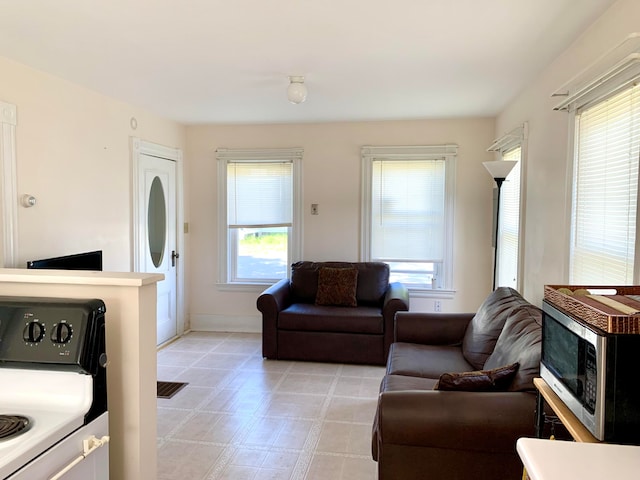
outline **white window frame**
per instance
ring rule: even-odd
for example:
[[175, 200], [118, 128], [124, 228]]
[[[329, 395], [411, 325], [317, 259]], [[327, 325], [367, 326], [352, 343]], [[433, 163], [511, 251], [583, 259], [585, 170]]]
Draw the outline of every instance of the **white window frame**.
[[[605, 53], [575, 77], [559, 88], [551, 95], [563, 99], [553, 109], [557, 111], [567, 111], [568, 115], [569, 149], [568, 147], [567, 176], [569, 180], [567, 192], [567, 202], [569, 207], [566, 211], [566, 222], [567, 227], [566, 236], [569, 240], [566, 244], [565, 278], [570, 281], [571, 272], [573, 236], [574, 227], [573, 222], [575, 174], [577, 165], [577, 140], [576, 131], [578, 119], [577, 114], [582, 110], [601, 102], [630, 87], [640, 81], [640, 33], [635, 32], [626, 36], [624, 40]], [[635, 247], [636, 253], [634, 261], [634, 285], [640, 281], [640, 254], [637, 240]], [[636, 222], [636, 241], [639, 237], [640, 222]]]
[[455, 185], [455, 178], [457, 154], [457, 145], [448, 144], [431, 146], [365, 146], [361, 148], [362, 166], [361, 232], [361, 261], [372, 261], [371, 250], [372, 194], [373, 162], [379, 160], [441, 159], [445, 161], [445, 225], [444, 258], [442, 266], [436, 273], [437, 283], [434, 288], [421, 288], [408, 286], [413, 296], [428, 298], [453, 298], [454, 294], [453, 265], [453, 245]]
[[[229, 163], [250, 162], [259, 162], [290, 161], [293, 166], [293, 221], [288, 241], [288, 265], [302, 259], [302, 164], [303, 148], [275, 149], [232, 149], [220, 148], [216, 150], [217, 166], [218, 214], [218, 286], [222, 289], [255, 291], [260, 290], [266, 285], [274, 283], [272, 279], [266, 280], [259, 279], [234, 281], [233, 261], [231, 256], [235, 249], [230, 245], [227, 212], [227, 167]], [[291, 274], [287, 267], [287, 277]]]
[[520, 147], [520, 158], [517, 165], [513, 168], [502, 187], [501, 204], [500, 208], [501, 218], [499, 221], [500, 230], [497, 237], [494, 241], [499, 242], [498, 254], [504, 253], [504, 248], [500, 248], [500, 243], [503, 239], [504, 227], [503, 215], [506, 210], [505, 201], [505, 189], [509, 187], [509, 178], [518, 173], [520, 186], [519, 197], [519, 205], [517, 206], [519, 214], [518, 223], [517, 268], [516, 285], [508, 284], [500, 280], [500, 267], [502, 259], [498, 256], [496, 274], [498, 277], [496, 280], [496, 286], [501, 286], [506, 285], [520, 291], [522, 285], [523, 259], [524, 248], [523, 247], [524, 216], [525, 179], [526, 149], [526, 140], [528, 136], [528, 122], [524, 123], [498, 138], [492, 144], [487, 150], [489, 152], [495, 152], [500, 160], [504, 160], [505, 155]]

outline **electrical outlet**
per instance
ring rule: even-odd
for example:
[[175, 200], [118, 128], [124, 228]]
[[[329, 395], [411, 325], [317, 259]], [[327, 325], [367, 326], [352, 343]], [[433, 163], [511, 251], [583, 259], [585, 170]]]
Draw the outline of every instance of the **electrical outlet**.
[[311, 204], [311, 215], [317, 215], [319, 214], [318, 209], [318, 204]]
[[435, 300], [434, 303], [434, 312], [441, 312], [441, 302], [439, 300]]

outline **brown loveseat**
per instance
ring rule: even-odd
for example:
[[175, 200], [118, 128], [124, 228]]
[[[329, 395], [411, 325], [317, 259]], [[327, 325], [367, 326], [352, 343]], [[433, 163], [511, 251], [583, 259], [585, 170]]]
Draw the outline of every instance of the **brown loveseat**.
[[[534, 436], [535, 398], [533, 380], [539, 373], [541, 338], [541, 311], [527, 302], [513, 289], [502, 287], [489, 295], [476, 314], [397, 313], [396, 318], [396, 337], [389, 354], [386, 375], [383, 379], [373, 428], [372, 449], [374, 458], [378, 463], [379, 480], [401, 479], [450, 480], [464, 479], [491, 480], [519, 479], [522, 475], [522, 467], [516, 451], [516, 441], [520, 436]], [[483, 375], [441, 375], [447, 373], [466, 372], [491, 369]], [[433, 390], [438, 380], [444, 390]], [[508, 369], [510, 376], [499, 378]]]
[[264, 291], [257, 300], [257, 307], [263, 317], [263, 357], [270, 359], [280, 359], [384, 365], [393, 339], [394, 316], [396, 312], [409, 310], [409, 296], [406, 287], [399, 283], [389, 283], [389, 268], [387, 264], [376, 262], [314, 262], [304, 261], [292, 264], [291, 279], [284, 279]]

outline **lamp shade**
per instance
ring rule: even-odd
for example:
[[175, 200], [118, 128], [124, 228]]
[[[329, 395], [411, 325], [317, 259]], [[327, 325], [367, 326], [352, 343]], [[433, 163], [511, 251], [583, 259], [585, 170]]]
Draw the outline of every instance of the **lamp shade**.
[[304, 82], [304, 77], [300, 76], [289, 76], [290, 84], [287, 91], [288, 100], [292, 103], [297, 104], [301, 103], [305, 101], [307, 96], [307, 88]]
[[487, 170], [494, 179], [505, 179], [517, 163], [517, 161], [491, 161], [487, 162], [483, 162], [483, 164]]

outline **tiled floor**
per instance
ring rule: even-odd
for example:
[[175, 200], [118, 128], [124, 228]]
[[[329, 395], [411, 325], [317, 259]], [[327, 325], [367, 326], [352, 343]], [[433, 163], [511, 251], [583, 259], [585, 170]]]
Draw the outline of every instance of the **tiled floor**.
[[376, 479], [376, 463], [372, 460], [370, 451], [371, 429], [383, 367], [378, 367], [265, 360], [261, 357], [261, 338], [259, 334], [191, 333], [158, 352], [158, 380], [183, 381], [190, 383], [171, 399], [158, 399], [158, 480], [207, 480], [222, 479], [245, 480], [372, 480]]

